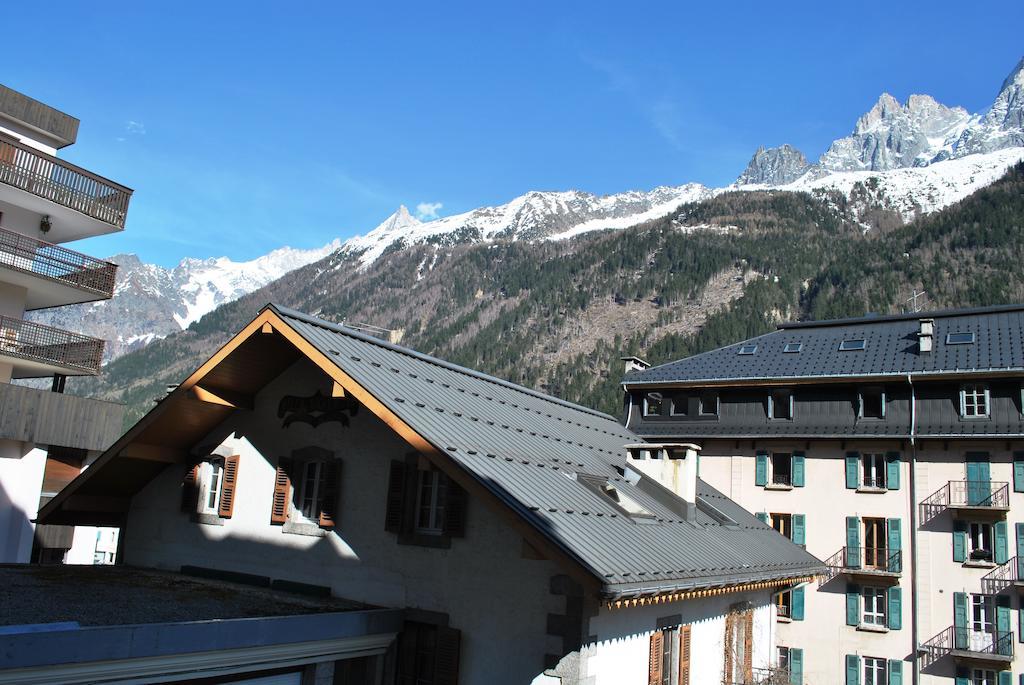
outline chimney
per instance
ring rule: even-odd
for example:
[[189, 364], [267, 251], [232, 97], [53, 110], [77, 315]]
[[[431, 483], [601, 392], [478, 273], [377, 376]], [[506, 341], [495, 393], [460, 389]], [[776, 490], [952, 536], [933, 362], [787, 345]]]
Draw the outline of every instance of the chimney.
[[696, 513], [696, 490], [698, 453], [701, 448], [695, 444], [683, 443], [643, 443], [624, 446], [627, 450], [627, 466], [652, 479], [671, 491], [685, 503], [685, 519], [693, 521]]
[[923, 354], [932, 352], [934, 345], [934, 319], [921, 319], [919, 322], [919, 330], [918, 334], [919, 344], [919, 352]]
[[625, 366], [624, 372], [627, 374], [633, 371], [641, 371], [650, 367], [650, 364], [641, 358], [634, 356], [625, 356], [620, 358], [624, 362]]

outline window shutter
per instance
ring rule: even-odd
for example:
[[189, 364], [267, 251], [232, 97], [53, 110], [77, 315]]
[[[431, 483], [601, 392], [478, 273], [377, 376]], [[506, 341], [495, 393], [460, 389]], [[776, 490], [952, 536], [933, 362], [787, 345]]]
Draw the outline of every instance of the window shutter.
[[1005, 595], [997, 595], [995, 598], [996, 610], [996, 629], [998, 633], [996, 645], [997, 647], [997, 653], [1007, 653], [1012, 646], [1008, 637], [1011, 630], [1011, 607], [1010, 598]]
[[805, 487], [805, 454], [802, 452], [794, 452], [792, 459], [792, 485], [795, 487]]
[[953, 528], [953, 560], [956, 562], [966, 562], [967, 531], [965, 523], [961, 521], [954, 521]]
[[899, 518], [887, 519], [887, 570], [896, 573], [901, 572], [902, 568], [901, 541], [901, 521]]
[[846, 685], [860, 685], [860, 657], [853, 654], [848, 654], [845, 659], [846, 661]]
[[199, 498], [199, 474], [200, 464], [194, 464], [186, 473], [182, 482], [181, 501], [180, 508], [182, 512], [195, 514], [198, 510]]
[[653, 632], [650, 637], [649, 660], [649, 685], [661, 685], [662, 681], [662, 658], [664, 634], [661, 630]]
[[218, 507], [218, 515], [222, 518], [231, 518], [233, 513], [233, 508], [235, 500], [236, 486], [238, 475], [240, 455], [233, 455], [224, 458], [223, 478], [220, 499]]
[[886, 482], [888, 490], [899, 490], [900, 486], [900, 479], [901, 465], [899, 452], [888, 452], [886, 456]]
[[768, 516], [767, 512], [758, 512], [754, 515], [758, 520], [767, 525], [768, 523]]
[[752, 680], [753, 656], [753, 610], [748, 610], [743, 613], [744, 647], [744, 656], [743, 673], [745, 678], [745, 682]]
[[1008, 549], [1008, 537], [1007, 522], [1004, 520], [993, 523], [994, 551], [994, 561], [998, 564], [1004, 564], [1009, 560]]
[[789, 681], [790, 685], [803, 685], [802, 671], [803, 669], [803, 650], [796, 648], [789, 648], [789, 662], [790, 672]]
[[857, 489], [859, 480], [859, 455], [854, 452], [848, 452], [845, 458], [845, 467], [846, 489]]
[[[1017, 558], [1017, 571], [1019, 579], [1024, 579], [1024, 523], [1016, 523], [1015, 526], [1016, 548]], [[1024, 639], [1024, 634], [1022, 634], [1022, 639]]]
[[804, 620], [805, 610], [805, 587], [799, 587], [791, 590], [791, 619], [795, 621], [800, 621]]
[[329, 458], [323, 463], [322, 491], [318, 523], [321, 528], [332, 529], [336, 526], [338, 519], [339, 500], [341, 487], [342, 460]]
[[385, 530], [389, 532], [401, 532], [404, 526], [404, 507], [406, 484], [406, 463], [399, 461], [392, 461], [390, 470], [386, 500]]
[[900, 630], [902, 627], [902, 589], [896, 585], [888, 589], [887, 604], [887, 625], [890, 630]]
[[854, 584], [848, 584], [846, 595], [846, 625], [857, 626], [860, 621], [860, 587]]
[[955, 685], [970, 685], [970, 673], [967, 667], [961, 666], [957, 666], [955, 672], [955, 679], [954, 681]]
[[284, 524], [288, 518], [291, 485], [289, 476], [289, 472], [292, 468], [292, 459], [281, 456], [278, 463], [275, 478], [271, 514], [271, 524]]
[[849, 515], [846, 519], [846, 542], [847, 552], [846, 559], [848, 568], [858, 568], [861, 566], [860, 557], [860, 537], [859, 532], [860, 522], [858, 517]]
[[448, 627], [437, 627], [437, 640], [435, 654], [434, 681], [435, 685], [458, 685], [458, 680], [461, 640], [461, 634], [459, 630]]
[[968, 623], [967, 594], [960, 592], [954, 592], [954, 648], [959, 649], [966, 649], [968, 644], [968, 634], [967, 627]]
[[903, 661], [898, 659], [890, 659], [888, 662], [888, 685], [902, 685], [903, 682], [902, 677]]
[[998, 685], [1012, 685], [1012, 671], [1000, 671], [998, 674]]
[[446, 493], [444, 531], [450, 537], [464, 537], [465, 533], [467, 502], [467, 492], [448, 478]]
[[755, 470], [755, 486], [766, 486], [768, 481], [768, 452], [760, 451], [756, 453]]
[[1013, 488], [1014, 492], [1024, 492], [1024, 452], [1018, 451], [1013, 454]]
[[679, 627], [679, 648], [680, 656], [678, 685], [690, 685], [691, 657], [691, 625], [684, 625]]
[[806, 537], [805, 514], [792, 514], [792, 542], [799, 545], [806, 545]]

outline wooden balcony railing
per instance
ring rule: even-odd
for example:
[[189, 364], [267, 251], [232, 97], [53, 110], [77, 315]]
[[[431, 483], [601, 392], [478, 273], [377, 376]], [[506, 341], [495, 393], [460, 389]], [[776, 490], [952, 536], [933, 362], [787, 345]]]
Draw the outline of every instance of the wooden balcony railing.
[[0, 138], [0, 182], [18, 188], [119, 228], [123, 228], [132, 190], [58, 158], [16, 141]]
[[0, 316], [0, 355], [12, 356], [47, 364], [65, 367], [91, 375], [97, 375], [100, 368], [104, 346], [104, 341], [52, 327], [23, 320]]
[[0, 228], [0, 265], [54, 280], [94, 293], [103, 298], [111, 298], [114, 290], [117, 265], [90, 257], [61, 246], [32, 238], [19, 233]]
[[920, 503], [921, 524], [925, 524], [950, 507], [968, 507], [978, 509], [989, 509], [996, 510], [1009, 508], [1009, 491], [1007, 482], [982, 481], [964, 481], [950, 481]]

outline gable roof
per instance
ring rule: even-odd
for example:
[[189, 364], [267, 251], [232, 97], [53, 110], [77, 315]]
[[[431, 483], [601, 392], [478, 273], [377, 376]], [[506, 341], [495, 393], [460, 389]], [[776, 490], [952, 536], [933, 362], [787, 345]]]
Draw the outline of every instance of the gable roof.
[[[690, 590], [803, 579], [825, 571], [822, 563], [701, 481], [695, 520], [683, 520], [673, 494], [647, 482], [635, 484], [623, 478], [624, 445], [640, 439], [608, 415], [385, 342], [346, 327], [332, 324], [283, 307], [269, 305], [246, 330], [252, 335], [269, 323], [275, 333], [296, 345], [348, 391], [464, 487], [499, 504], [525, 530], [585, 571], [608, 599], [686, 592]], [[131, 443], [133, 430], [41, 511], [40, 520], [60, 520], [61, 502], [81, 491], [88, 478], [103, 478], [118, 450]], [[651, 514], [650, 519], [636, 520], [585, 481], [611, 482]], [[140, 422], [147, 431], [160, 423], [149, 416], [169, 410], [203, 380], [194, 374]], [[213, 358], [210, 373], [231, 360]]]
[[[776, 331], [684, 359], [625, 374], [623, 385], [642, 387], [684, 383], [693, 385], [741, 381], [749, 383], [821, 379], [850, 379], [904, 377], [908, 374], [937, 377], [979, 373], [1024, 372], [1024, 305], [1002, 306], [815, 322], [782, 323]], [[934, 346], [932, 352], [923, 354], [918, 351], [918, 333], [921, 319], [934, 319]], [[946, 343], [948, 333], [974, 333], [974, 343], [954, 345]], [[841, 351], [840, 346], [845, 340], [864, 340], [864, 350]], [[739, 354], [740, 347], [757, 344], [753, 354]], [[784, 352], [786, 344], [800, 343], [800, 352]]]

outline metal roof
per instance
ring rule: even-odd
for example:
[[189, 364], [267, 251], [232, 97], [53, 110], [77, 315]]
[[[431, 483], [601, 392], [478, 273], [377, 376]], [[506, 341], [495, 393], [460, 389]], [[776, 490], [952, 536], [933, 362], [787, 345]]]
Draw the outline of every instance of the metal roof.
[[[414, 430], [449, 457], [520, 516], [603, 581], [606, 597], [628, 597], [806, 576], [823, 572], [823, 563], [770, 528], [703, 481], [698, 483], [698, 506], [695, 521], [682, 520], [666, 499], [624, 479], [625, 446], [641, 440], [610, 416], [332, 324], [284, 307], [269, 305], [290, 326]], [[639, 521], [576, 478], [585, 474], [608, 480], [652, 514], [654, 519]]]
[[[774, 332], [687, 358], [627, 374], [622, 381], [627, 386], [652, 386], [683, 383], [690, 385], [736, 381], [758, 382], [795, 380], [888, 377], [914, 374], [938, 376], [1002, 372], [1024, 372], [1024, 304], [983, 308], [926, 312], [902, 315], [783, 324]], [[934, 319], [934, 351], [922, 354], [918, 349], [918, 334], [921, 319]], [[947, 344], [947, 334], [974, 332], [974, 342], [967, 344]], [[865, 340], [864, 349], [841, 351], [840, 347], [844, 340]], [[740, 346], [757, 343], [754, 354], [738, 354]], [[787, 353], [783, 351], [787, 343], [801, 343], [801, 351]]]

